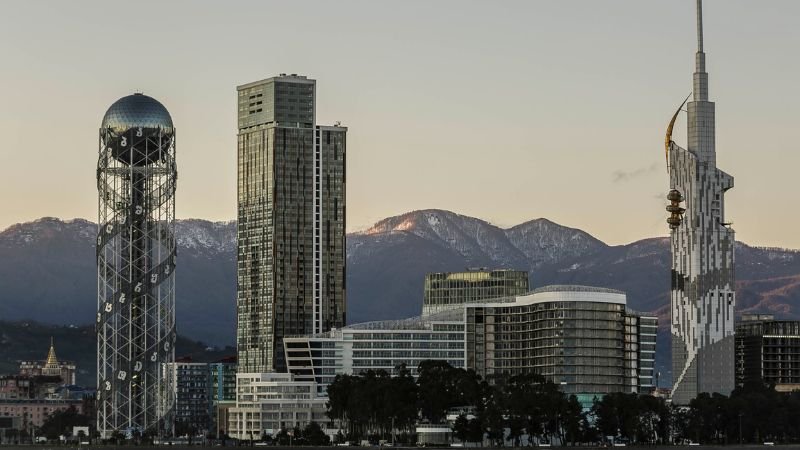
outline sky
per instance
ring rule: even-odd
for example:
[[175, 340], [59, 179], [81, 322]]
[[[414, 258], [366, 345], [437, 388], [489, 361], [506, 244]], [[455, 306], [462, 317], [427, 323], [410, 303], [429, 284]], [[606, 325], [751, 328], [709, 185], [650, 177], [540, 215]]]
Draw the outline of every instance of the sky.
[[[171, 112], [177, 131], [178, 192], [177, 217], [228, 221], [236, 216], [236, 86], [282, 73], [299, 73], [317, 80], [317, 122], [324, 125], [339, 121], [348, 128], [347, 231], [364, 229], [382, 218], [418, 209], [443, 208], [506, 227], [541, 217], [589, 232], [607, 243], [620, 244], [668, 233], [665, 195], [669, 188], [663, 148], [664, 131], [673, 112], [690, 92], [695, 46], [694, 0], [405, 1], [218, 1], [3, 1], [0, 33], [0, 228], [45, 216], [97, 219], [97, 131], [106, 108], [119, 98], [138, 90], [161, 101]], [[800, 1], [705, 0], [704, 23], [711, 100], [717, 102], [717, 165], [735, 177], [736, 187], [727, 193], [726, 213], [741, 240], [752, 245], [800, 248], [798, 189], [800, 101]], [[685, 146], [685, 114], [676, 124], [675, 141]]]

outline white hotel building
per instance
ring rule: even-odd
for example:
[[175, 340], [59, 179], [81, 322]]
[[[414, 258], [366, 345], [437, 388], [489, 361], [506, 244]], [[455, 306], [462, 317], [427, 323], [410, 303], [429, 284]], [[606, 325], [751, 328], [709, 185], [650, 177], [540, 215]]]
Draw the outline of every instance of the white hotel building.
[[283, 338], [287, 364], [290, 372], [299, 380], [317, 382], [320, 395], [324, 393], [325, 389], [333, 380], [337, 374], [357, 374], [372, 370], [383, 370], [392, 375], [396, 375], [399, 367], [403, 363], [415, 377], [419, 363], [426, 360], [440, 360], [448, 362], [453, 367], [466, 368], [466, 353], [464, 308], [452, 310], [400, 320], [362, 323], [309, 336]]

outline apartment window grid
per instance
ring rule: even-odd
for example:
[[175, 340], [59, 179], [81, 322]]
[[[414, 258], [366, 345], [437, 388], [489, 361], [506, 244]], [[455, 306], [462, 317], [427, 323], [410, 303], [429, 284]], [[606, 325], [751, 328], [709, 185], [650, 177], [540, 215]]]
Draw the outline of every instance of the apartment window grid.
[[598, 302], [547, 302], [521, 306], [467, 307], [467, 365], [486, 377], [499, 373], [515, 374], [538, 373], [559, 384], [566, 393], [637, 392], [639, 384], [638, 317], [624, 315], [624, 305]]

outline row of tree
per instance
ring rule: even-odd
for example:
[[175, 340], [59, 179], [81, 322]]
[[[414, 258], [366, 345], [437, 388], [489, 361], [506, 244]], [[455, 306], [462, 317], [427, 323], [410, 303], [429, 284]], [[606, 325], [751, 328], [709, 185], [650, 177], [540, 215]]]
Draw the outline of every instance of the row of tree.
[[[556, 385], [537, 375], [522, 375], [510, 377], [498, 377], [489, 381], [483, 380], [472, 370], [457, 369], [442, 361], [425, 361], [420, 364], [416, 383], [407, 367], [400, 367], [398, 376], [392, 377], [384, 371], [368, 371], [361, 375], [338, 375], [328, 389], [328, 415], [339, 423], [347, 440], [374, 439], [390, 439], [393, 432], [399, 433], [401, 442], [413, 433], [413, 427], [419, 422], [435, 424], [445, 423], [449, 411], [462, 411], [461, 415], [455, 420], [454, 433], [463, 442], [480, 442], [485, 438], [499, 445], [505, 437], [518, 445], [523, 434], [545, 442], [556, 436], [561, 442], [577, 442], [582, 436], [582, 430], [587, 427], [587, 419], [576, 397], [564, 395]], [[504, 436], [506, 429], [511, 435]]]
[[566, 395], [553, 383], [537, 375], [498, 376], [484, 381], [473, 371], [454, 368], [441, 361], [426, 361], [420, 364], [416, 383], [406, 367], [400, 367], [398, 376], [392, 377], [384, 371], [369, 371], [361, 375], [338, 375], [328, 389], [328, 414], [343, 430], [342, 440], [389, 439], [394, 432], [400, 442], [410, 442], [416, 423], [445, 424], [449, 412], [454, 437], [463, 442], [481, 442], [498, 445], [505, 443], [517, 445], [541, 442], [568, 444], [610, 441], [644, 444], [661, 444], [695, 442], [706, 444], [781, 442], [800, 442], [800, 393], [780, 393], [767, 386], [755, 384], [738, 389], [730, 396], [701, 394], [687, 406], [670, 405], [662, 398], [646, 395], [615, 393], [594, 399], [593, 405], [582, 405], [575, 396]]

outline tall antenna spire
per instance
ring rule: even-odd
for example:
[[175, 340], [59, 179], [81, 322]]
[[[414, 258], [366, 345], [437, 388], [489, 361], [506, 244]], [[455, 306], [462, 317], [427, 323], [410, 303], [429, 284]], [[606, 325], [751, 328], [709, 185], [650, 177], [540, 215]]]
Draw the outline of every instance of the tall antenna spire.
[[702, 0], [696, 0], [697, 32], [697, 38], [698, 46], [696, 54], [696, 67], [694, 75], [694, 83], [693, 97], [694, 101], [708, 101], [708, 75], [705, 71], [705, 55], [703, 49], [703, 34], [702, 11]]
[[703, 50], [703, 32], [702, 9], [702, 0], [697, 0], [697, 8], [696, 6], [697, 11], [696, 15], [697, 25], [697, 39], [698, 43], [697, 52], [702, 54]]

